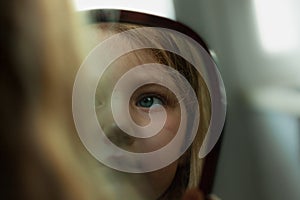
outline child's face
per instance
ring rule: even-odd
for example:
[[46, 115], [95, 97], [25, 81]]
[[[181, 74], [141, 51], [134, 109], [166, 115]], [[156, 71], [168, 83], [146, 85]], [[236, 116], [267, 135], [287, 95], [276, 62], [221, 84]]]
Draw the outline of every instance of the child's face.
[[[129, 106], [123, 98], [129, 91], [118, 91], [118, 98], [112, 99], [112, 92], [118, 80], [128, 71], [139, 65], [147, 63], [157, 63], [154, 58], [145, 52], [138, 52], [138, 57], [133, 53], [123, 56], [112, 63], [108, 69], [104, 73], [99, 82], [96, 94], [96, 110], [100, 125], [108, 138], [117, 146], [131, 152], [142, 153], [151, 152], [159, 149], [168, 144], [177, 133], [182, 115], [186, 115], [186, 113], [181, 113], [180, 105], [175, 95], [170, 90], [165, 87], [155, 83], [147, 84], [137, 88], [130, 97]], [[165, 112], [166, 116], [164, 125], [155, 136], [148, 138], [144, 138], [132, 137], [122, 131], [116, 124], [112, 114], [111, 105], [111, 101], [116, 101], [117, 105], [121, 107], [129, 107], [129, 112], [133, 121], [140, 126], [145, 126], [149, 124], [151, 120], [149, 116], [150, 111], [157, 114]], [[130, 174], [130, 179], [133, 180], [133, 184], [138, 188], [145, 197], [153, 198], [157, 197], [165, 191], [170, 185], [175, 175], [178, 164], [177, 160], [170, 165], [162, 169], [153, 172], [142, 174]], [[139, 82], [147, 77], [151, 79], [155, 82], [162, 79], [170, 84], [175, 84], [174, 79], [170, 76], [163, 74], [161, 69], [153, 70], [149, 73], [145, 66], [145, 71], [141, 70], [141, 73], [133, 73], [130, 82], [126, 83], [123, 87], [132, 87]], [[119, 117], [128, 117], [122, 112], [118, 112]], [[117, 156], [112, 156], [111, 159], [123, 159]], [[179, 149], [182, 144], [178, 144]], [[148, 163], [143, 163], [141, 165], [145, 165]], [[134, 130], [129, 127], [129, 130]]]

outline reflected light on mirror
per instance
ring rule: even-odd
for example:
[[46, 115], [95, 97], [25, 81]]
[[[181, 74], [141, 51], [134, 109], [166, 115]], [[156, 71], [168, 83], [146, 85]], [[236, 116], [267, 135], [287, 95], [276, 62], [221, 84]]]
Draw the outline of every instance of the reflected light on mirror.
[[152, 1], [146, 0], [74, 0], [74, 2], [76, 9], [80, 11], [84, 10], [97, 9], [118, 9], [142, 12], [159, 16], [165, 17], [171, 19], [175, 19], [175, 11], [174, 7], [173, 0], [150, 0]]
[[297, 45], [298, 40], [296, 26], [295, 18], [296, 13], [294, 12], [293, 7], [296, 6], [294, 0], [254, 0], [255, 11], [259, 33], [261, 40], [263, 46], [266, 51], [271, 52], [279, 52], [293, 50]]

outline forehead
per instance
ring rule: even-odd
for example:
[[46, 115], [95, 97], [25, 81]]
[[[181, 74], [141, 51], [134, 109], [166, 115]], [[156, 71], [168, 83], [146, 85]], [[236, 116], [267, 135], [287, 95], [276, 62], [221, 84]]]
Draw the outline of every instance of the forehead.
[[156, 60], [151, 52], [147, 52], [146, 50], [140, 50], [137, 52], [132, 52], [128, 54], [122, 56], [113, 62], [106, 70], [101, 78], [98, 86], [103, 89], [107, 90], [111, 90], [118, 81], [122, 79], [122, 81], [126, 80], [123, 85], [125, 87], [132, 87], [141, 86], [146, 84], [171, 85], [175, 87], [176, 83], [174, 81], [174, 69], [160, 64]]
[[138, 51], [134, 51], [124, 55], [120, 57], [111, 63], [107, 70], [106, 69], [105, 75], [108, 76], [113, 77], [117, 77], [123, 74], [129, 70], [133, 68], [144, 64], [153, 63], [157, 63], [157, 60], [150, 50], [140, 50]]

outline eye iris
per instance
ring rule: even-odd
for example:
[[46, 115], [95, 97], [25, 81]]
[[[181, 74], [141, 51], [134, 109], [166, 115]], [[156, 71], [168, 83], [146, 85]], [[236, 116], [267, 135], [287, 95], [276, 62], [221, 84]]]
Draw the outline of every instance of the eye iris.
[[151, 107], [152, 106], [154, 101], [153, 98], [154, 97], [146, 97], [144, 98], [139, 102], [140, 106], [145, 107]]

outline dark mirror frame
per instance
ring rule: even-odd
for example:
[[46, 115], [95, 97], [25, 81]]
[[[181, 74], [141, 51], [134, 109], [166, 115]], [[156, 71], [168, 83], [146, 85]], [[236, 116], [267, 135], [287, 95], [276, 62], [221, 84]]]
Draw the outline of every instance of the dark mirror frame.
[[[132, 11], [112, 9], [94, 9], [96, 10], [81, 11], [88, 16], [89, 23], [93, 24], [96, 23], [112, 22], [127, 23], [153, 27], [158, 27], [172, 29], [187, 35], [192, 38], [200, 44], [212, 58], [208, 47], [203, 40], [197, 33], [187, 26], [179, 22], [173, 20], [158, 16], [142, 13]], [[204, 193], [206, 195], [210, 194], [212, 191], [216, 172], [221, 146], [223, 136], [223, 132], [218, 141], [215, 146], [209, 154], [205, 157], [201, 180], [200, 179], [199, 187]], [[224, 125], [223, 131], [224, 132], [225, 127]]]

